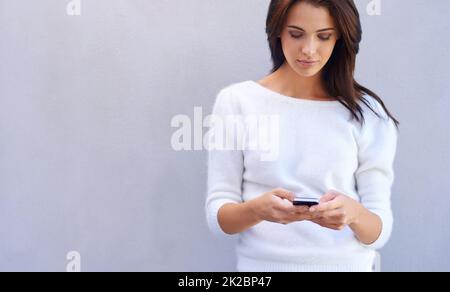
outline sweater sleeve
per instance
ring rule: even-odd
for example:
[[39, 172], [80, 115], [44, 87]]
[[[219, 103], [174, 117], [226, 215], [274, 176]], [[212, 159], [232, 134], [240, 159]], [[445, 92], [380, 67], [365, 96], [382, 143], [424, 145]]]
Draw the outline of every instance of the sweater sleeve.
[[[243, 157], [242, 149], [234, 148], [234, 150], [219, 149], [226, 139], [220, 139], [218, 136], [224, 137], [225, 132], [234, 127], [231, 117], [235, 117], [238, 113], [232, 101], [232, 96], [230, 88], [225, 88], [217, 95], [212, 114], [213, 118], [209, 126], [209, 136], [207, 140], [208, 150], [208, 170], [207, 195], [205, 207], [207, 223], [213, 234], [219, 237], [227, 235], [220, 226], [218, 220], [218, 213], [220, 208], [228, 203], [239, 203], [243, 202], [242, 195]], [[235, 139], [237, 137], [226, 137]]]
[[393, 216], [391, 208], [391, 188], [394, 181], [394, 171], [393, 167], [397, 145], [397, 129], [395, 125], [378, 102], [374, 100], [371, 103], [374, 110], [381, 115], [381, 118], [375, 115], [371, 110], [367, 108], [368, 114], [365, 116], [366, 122], [361, 131], [361, 135], [358, 142], [358, 155], [359, 165], [355, 174], [357, 190], [363, 205], [373, 213], [379, 216], [382, 222], [382, 232], [376, 241], [369, 245], [361, 244], [368, 248], [377, 250], [382, 248], [388, 241], [391, 235], [393, 226]]

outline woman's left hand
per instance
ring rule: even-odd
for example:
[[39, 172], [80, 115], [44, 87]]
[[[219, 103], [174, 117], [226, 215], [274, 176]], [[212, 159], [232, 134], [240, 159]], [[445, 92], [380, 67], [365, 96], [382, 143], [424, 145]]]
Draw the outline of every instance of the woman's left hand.
[[323, 227], [335, 230], [343, 230], [345, 227], [357, 222], [360, 214], [363, 207], [360, 203], [344, 194], [341, 193], [334, 190], [329, 190], [321, 199], [319, 205], [311, 207], [310, 211], [314, 218], [309, 220]]

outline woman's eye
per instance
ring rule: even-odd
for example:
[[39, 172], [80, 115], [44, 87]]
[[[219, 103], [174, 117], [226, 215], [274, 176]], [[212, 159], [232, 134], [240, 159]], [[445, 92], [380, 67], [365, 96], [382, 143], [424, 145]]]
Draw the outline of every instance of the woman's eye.
[[292, 37], [296, 39], [300, 38], [304, 35], [302, 34], [291, 34], [291, 38]]
[[331, 39], [331, 35], [323, 35], [319, 36], [319, 40], [320, 39], [324, 41], [327, 41]]

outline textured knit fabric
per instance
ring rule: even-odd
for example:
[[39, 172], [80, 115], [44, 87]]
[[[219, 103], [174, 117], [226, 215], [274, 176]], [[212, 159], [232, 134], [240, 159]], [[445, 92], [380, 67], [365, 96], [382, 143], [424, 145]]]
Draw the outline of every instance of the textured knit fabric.
[[[330, 190], [336, 190], [358, 201], [381, 218], [383, 226], [381, 236], [372, 245], [365, 245], [358, 241], [348, 226], [340, 232], [322, 227], [309, 221], [297, 222], [285, 225], [265, 221], [238, 235], [236, 250], [238, 271], [370, 271], [376, 250], [384, 246], [391, 235], [393, 220], [390, 199], [394, 175], [393, 166], [397, 144], [397, 128], [378, 102], [369, 96], [365, 96], [371, 106], [381, 117], [376, 116], [364, 103], [359, 102], [364, 112], [365, 122], [363, 126], [351, 116], [350, 111], [338, 101], [323, 101], [300, 99], [286, 96], [271, 90], [254, 81], [247, 81], [230, 85], [217, 94], [212, 116], [221, 117], [226, 121], [228, 116], [278, 116], [279, 131], [273, 139], [279, 141], [276, 159], [263, 159], [266, 149], [240, 149], [228, 150], [211, 147], [208, 151], [208, 183], [206, 205], [206, 216], [209, 227], [218, 236], [228, 236], [220, 227], [217, 216], [220, 208], [227, 203], [240, 203], [254, 199], [271, 190], [279, 187], [304, 196], [319, 198]], [[245, 131], [234, 131], [244, 142], [248, 142], [252, 130], [249, 126]], [[211, 124], [211, 129], [228, 126], [231, 122]], [[260, 123], [257, 130], [264, 130], [266, 123]], [[265, 129], [267, 133], [276, 133], [271, 129]]]

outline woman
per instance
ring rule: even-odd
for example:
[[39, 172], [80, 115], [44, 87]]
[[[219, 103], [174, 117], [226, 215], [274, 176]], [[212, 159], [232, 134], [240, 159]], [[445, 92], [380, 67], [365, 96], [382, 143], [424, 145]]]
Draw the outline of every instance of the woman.
[[[357, 83], [353, 76], [362, 33], [359, 15], [353, 0], [271, 0], [266, 29], [274, 65], [271, 74], [259, 81], [247, 81], [229, 86], [218, 94], [213, 112], [213, 116], [224, 118], [233, 115], [278, 115], [279, 136], [272, 137], [279, 147], [279, 155], [271, 161], [262, 161], [260, 149], [229, 149], [209, 148], [208, 163], [208, 194], [206, 205], [208, 224], [216, 234], [228, 235], [239, 234], [237, 249], [237, 271], [371, 271], [376, 249], [385, 245], [392, 231], [393, 219], [390, 203], [391, 189], [394, 179], [393, 164], [396, 151], [398, 122], [389, 112], [382, 101], [376, 94]], [[320, 199], [320, 204], [311, 207], [292, 205], [294, 198], [299, 196]], [[263, 125], [259, 125], [259, 131], [266, 130]], [[247, 142], [249, 130], [243, 136]], [[231, 126], [228, 121], [221, 126]]]

